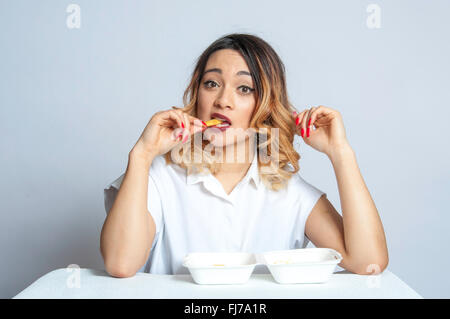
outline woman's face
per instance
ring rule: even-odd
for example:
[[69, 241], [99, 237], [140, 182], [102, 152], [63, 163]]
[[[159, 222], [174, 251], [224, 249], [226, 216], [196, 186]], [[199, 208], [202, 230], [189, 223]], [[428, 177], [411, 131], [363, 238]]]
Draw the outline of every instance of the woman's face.
[[220, 147], [244, 141], [249, 132], [248, 130], [252, 114], [256, 104], [256, 90], [248, 67], [244, 59], [238, 51], [227, 49], [215, 51], [208, 59], [200, 84], [198, 95], [197, 114], [199, 119], [206, 121], [216, 117], [212, 114], [217, 113], [227, 116], [231, 121], [231, 127], [224, 131], [215, 128], [209, 128], [204, 131], [205, 136], [215, 147]]

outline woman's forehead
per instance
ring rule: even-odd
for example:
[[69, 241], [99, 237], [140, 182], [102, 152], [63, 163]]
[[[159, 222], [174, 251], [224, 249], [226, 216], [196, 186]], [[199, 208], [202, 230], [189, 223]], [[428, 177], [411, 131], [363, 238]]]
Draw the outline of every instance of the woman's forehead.
[[215, 52], [209, 57], [206, 65], [205, 70], [206, 71], [210, 69], [218, 69], [222, 71], [222, 73], [232, 72], [236, 73], [240, 71], [245, 71], [249, 72], [249, 70], [246, 62], [242, 56], [239, 51], [228, 49], [223, 49]]

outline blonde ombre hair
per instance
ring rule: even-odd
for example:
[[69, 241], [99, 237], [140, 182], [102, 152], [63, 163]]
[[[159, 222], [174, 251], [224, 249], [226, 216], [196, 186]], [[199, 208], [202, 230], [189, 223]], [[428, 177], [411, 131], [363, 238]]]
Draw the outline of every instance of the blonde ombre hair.
[[[292, 114], [295, 109], [289, 102], [286, 88], [285, 71], [284, 65], [275, 51], [267, 42], [254, 35], [233, 33], [223, 36], [212, 43], [201, 55], [198, 59], [190, 82], [183, 95], [183, 108], [172, 107], [197, 118], [197, 102], [198, 92], [204, 70], [209, 57], [215, 51], [223, 49], [232, 49], [240, 52], [248, 66], [256, 87], [257, 101], [249, 126], [255, 133], [260, 177], [264, 185], [270, 189], [276, 191], [284, 188], [292, 175], [298, 172], [300, 155], [296, 151], [293, 146], [296, 129]], [[195, 136], [187, 143], [189, 147], [180, 149], [178, 153], [180, 159], [179, 166], [186, 169], [188, 174], [195, 172], [204, 172], [206, 167], [213, 174], [217, 172], [220, 167], [214, 156], [203, 150], [208, 142], [202, 139], [201, 150], [194, 141]], [[272, 158], [272, 145], [276, 145], [279, 153], [277, 162], [272, 160], [264, 163], [259, 155], [261, 149], [265, 148], [267, 155]], [[199, 163], [193, 160], [195, 152], [201, 152], [203, 160]], [[173, 163], [170, 150], [164, 156], [167, 164]], [[278, 128], [277, 142], [274, 138], [272, 131], [273, 128]], [[193, 135], [203, 134], [201, 131]], [[185, 152], [185, 148], [191, 151]], [[289, 167], [289, 163], [293, 168]]]

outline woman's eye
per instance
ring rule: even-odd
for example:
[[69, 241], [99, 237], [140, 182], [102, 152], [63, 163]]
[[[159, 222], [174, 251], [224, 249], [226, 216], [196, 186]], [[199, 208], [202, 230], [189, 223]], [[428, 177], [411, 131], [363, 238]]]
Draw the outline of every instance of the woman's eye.
[[[246, 94], [250, 94], [252, 92], [256, 90], [245, 85], [243, 85], [238, 88], [242, 93], [246, 95]], [[207, 81], [205, 81], [204, 84], [205, 88], [214, 88], [219, 86], [215, 81], [209, 80]]]
[[247, 86], [241, 86], [239, 87], [244, 94], [248, 94], [254, 91], [256, 89], [251, 88]]
[[209, 80], [204, 82], [205, 87], [209, 88], [217, 86], [217, 85], [218, 84], [213, 81]]

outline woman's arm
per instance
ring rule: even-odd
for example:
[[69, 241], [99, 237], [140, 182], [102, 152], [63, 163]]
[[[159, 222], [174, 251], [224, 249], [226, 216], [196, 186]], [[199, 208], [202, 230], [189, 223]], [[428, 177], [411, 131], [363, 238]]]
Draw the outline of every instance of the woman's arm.
[[[388, 266], [388, 252], [384, 230], [376, 207], [366, 186], [358, 166], [355, 155], [346, 138], [342, 118], [338, 111], [322, 106], [299, 113], [298, 125], [302, 130], [304, 141], [313, 148], [326, 154], [332, 163], [336, 177], [339, 191], [342, 213], [342, 218], [324, 195], [320, 198], [308, 217], [305, 227], [305, 235], [318, 247], [327, 247], [335, 249], [342, 254], [343, 260], [340, 265], [349, 271], [360, 274], [371, 274], [381, 272]], [[312, 125], [316, 126], [316, 130], [312, 131]]]
[[106, 271], [111, 275], [115, 277], [129, 277], [134, 276], [139, 269], [143, 266], [148, 258], [153, 240], [155, 235], [156, 227], [153, 219], [147, 208], [148, 179], [149, 171], [153, 159], [145, 156], [140, 156], [135, 149], [130, 152], [129, 157], [128, 166], [122, 183], [112, 207], [104, 223], [101, 234], [100, 243], [101, 253], [103, 257]]
[[165, 154], [183, 141], [184, 144], [191, 135], [206, 128], [205, 124], [199, 119], [177, 109], [160, 111], [154, 114], [146, 126], [137, 142], [129, 154], [128, 166], [117, 196], [103, 226], [101, 237], [101, 251], [104, 261], [106, 270], [112, 275], [118, 277], [129, 277], [134, 275], [147, 261], [156, 232], [156, 226], [153, 218], [148, 210], [148, 202], [153, 200], [148, 195], [149, 172], [153, 159], [157, 156]]
[[388, 261], [388, 253], [384, 231], [377, 209], [366, 186], [357, 164], [355, 153], [348, 144], [329, 156], [335, 171], [340, 197], [342, 212], [342, 218], [337, 212], [332, 205], [325, 197], [321, 198], [313, 209], [307, 221], [305, 233], [316, 246], [333, 248], [342, 253], [343, 259], [340, 266], [352, 272], [360, 274], [369, 274], [382, 272], [387, 267]]

